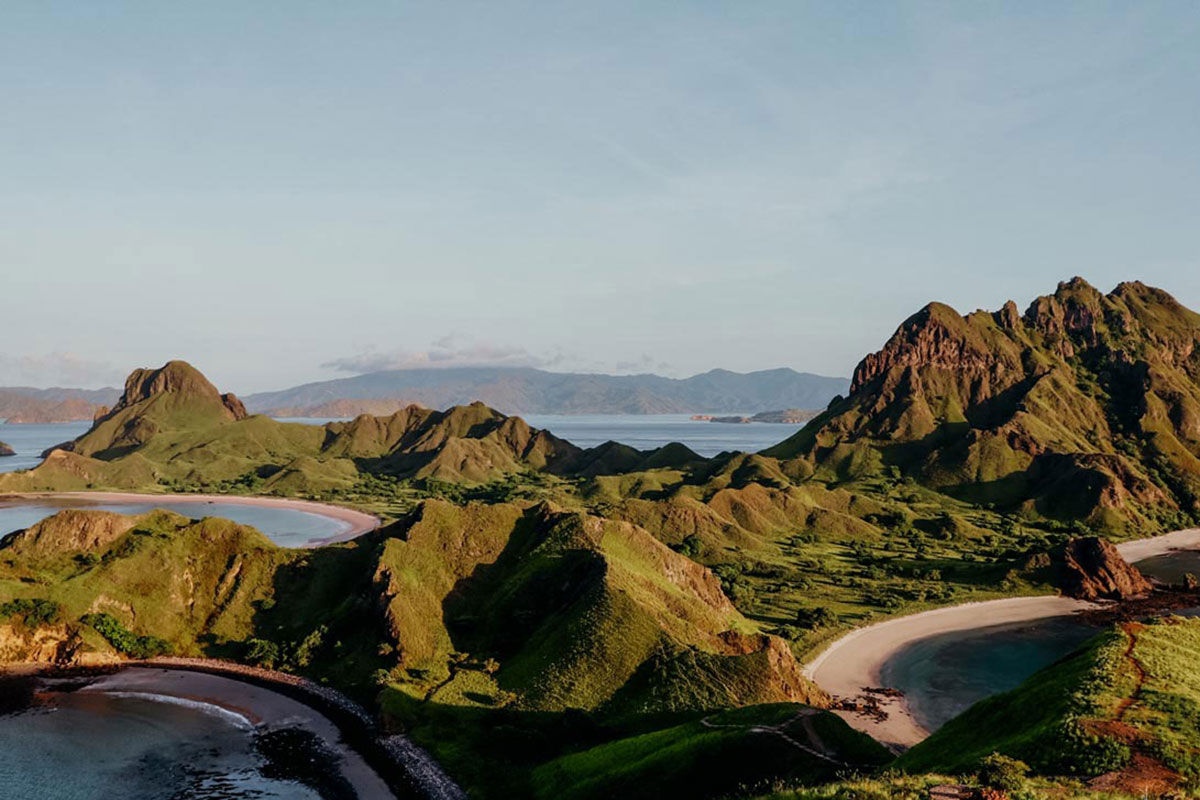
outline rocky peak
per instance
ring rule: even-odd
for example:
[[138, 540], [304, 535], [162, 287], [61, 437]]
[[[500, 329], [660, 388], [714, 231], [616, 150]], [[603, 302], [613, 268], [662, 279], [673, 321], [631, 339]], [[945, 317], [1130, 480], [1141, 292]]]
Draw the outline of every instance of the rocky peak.
[[215, 404], [221, 405], [232, 419], [239, 420], [247, 417], [246, 409], [239, 399], [231, 393], [222, 395], [212, 383], [208, 381], [200, 371], [186, 362], [174, 359], [158, 369], [136, 369], [127, 378], [123, 395], [110, 414], [117, 412], [160, 395], [167, 394], [189, 396], [211, 400]]
[[865, 357], [855, 370], [850, 391], [852, 395], [897, 367], [938, 368], [962, 372], [988, 370], [997, 358], [979, 338], [973, 324], [949, 306], [939, 303], [931, 303], [902, 323], [882, 350]]
[[1012, 331], [1017, 329], [1021, 324], [1021, 316], [1015, 301], [1009, 300], [1001, 309], [993, 313], [993, 318], [997, 325], [1006, 330]]

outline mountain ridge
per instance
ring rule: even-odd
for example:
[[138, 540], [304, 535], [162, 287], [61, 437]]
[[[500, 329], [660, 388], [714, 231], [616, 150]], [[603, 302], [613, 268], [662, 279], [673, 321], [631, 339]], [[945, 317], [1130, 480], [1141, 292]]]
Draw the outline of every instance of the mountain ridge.
[[389, 400], [398, 406], [416, 404], [439, 408], [479, 401], [508, 414], [656, 413], [731, 412], [756, 412], [792, 407], [820, 409], [848, 388], [849, 381], [781, 368], [744, 373], [716, 369], [680, 380], [650, 374], [619, 376], [594, 373], [556, 373], [529, 367], [455, 367], [380, 371], [352, 377], [310, 383], [284, 390], [251, 394], [244, 399], [250, 412], [299, 417], [336, 402]]
[[866, 356], [855, 370], [850, 393], [798, 433], [762, 454], [803, 464], [820, 476], [839, 481], [897, 470], [928, 485], [973, 501], [1116, 526], [1140, 519], [1153, 527], [1173, 516], [1182, 524], [1200, 512], [1200, 317], [1162, 290], [1128, 281], [1105, 295], [1079, 277], [1059, 284], [1054, 294], [1035, 299], [1022, 316], [1011, 301], [995, 312], [977, 311], [964, 315], [940, 303], [929, 304], [903, 322], [880, 350]]

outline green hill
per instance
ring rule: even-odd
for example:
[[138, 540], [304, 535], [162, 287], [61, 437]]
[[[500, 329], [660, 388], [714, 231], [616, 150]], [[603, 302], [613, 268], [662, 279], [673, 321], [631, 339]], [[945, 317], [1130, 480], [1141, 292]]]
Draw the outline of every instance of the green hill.
[[481, 766], [496, 770], [484, 752], [447, 749], [467, 729], [483, 732], [498, 717], [530, 735], [549, 723], [569, 726], [571, 734], [547, 750], [532, 750], [530, 758], [554, 759], [566, 748], [623, 738], [667, 717], [766, 703], [828, 704], [827, 696], [801, 676], [799, 666], [785, 642], [761, 632], [728, 601], [716, 576], [633, 525], [541, 504], [454, 504], [430, 500], [394, 524], [350, 542], [309, 550], [280, 549], [253, 529], [218, 519], [192, 520], [163, 511], [132, 518], [107, 512], [67, 510], [0, 542], [0, 659], [87, 662], [100, 658], [172, 654], [229, 658], [300, 672], [379, 702], [387, 716], [486, 792], [496, 779], [472, 777]]

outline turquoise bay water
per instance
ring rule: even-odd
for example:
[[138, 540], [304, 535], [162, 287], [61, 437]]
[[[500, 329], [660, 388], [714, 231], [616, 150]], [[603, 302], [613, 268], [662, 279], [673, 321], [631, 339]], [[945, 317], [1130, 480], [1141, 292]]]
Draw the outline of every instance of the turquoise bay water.
[[987, 627], [938, 635], [910, 643], [882, 667], [881, 684], [901, 690], [913, 715], [926, 729], [934, 730], [982, 699], [997, 693], [1013, 689], [1038, 670], [1067, 655], [1100, 630], [1071, 617], [1058, 617], [1042, 620]]
[[268, 778], [262, 774], [263, 761], [254, 747], [254, 730], [248, 723], [197, 704], [191, 706], [88, 692], [55, 695], [49, 706], [0, 717], [0, 798], [54, 800], [91, 800], [109, 797], [136, 798], [140, 800], [219, 800], [230, 798], [321, 800], [317, 793], [298, 783]]

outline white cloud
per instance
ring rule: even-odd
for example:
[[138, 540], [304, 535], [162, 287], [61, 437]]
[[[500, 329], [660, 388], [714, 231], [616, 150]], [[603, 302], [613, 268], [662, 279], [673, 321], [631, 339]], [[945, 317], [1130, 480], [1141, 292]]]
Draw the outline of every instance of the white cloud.
[[554, 359], [541, 358], [520, 347], [480, 342], [460, 342], [456, 335], [447, 335], [433, 342], [427, 349], [382, 351], [371, 349], [357, 355], [335, 359], [320, 365], [325, 368], [357, 374], [384, 370], [422, 368], [440, 368], [472, 366], [543, 367], [553, 363]]
[[585, 358], [559, 350], [545, 354], [534, 353], [523, 347], [464, 339], [455, 334], [450, 334], [433, 341], [426, 350], [384, 350], [368, 349], [356, 355], [334, 359], [321, 364], [322, 368], [355, 374], [400, 369], [465, 367], [530, 367], [554, 371], [609, 372], [623, 373], [670, 371], [670, 365], [647, 354], [634, 359], [606, 362]]

